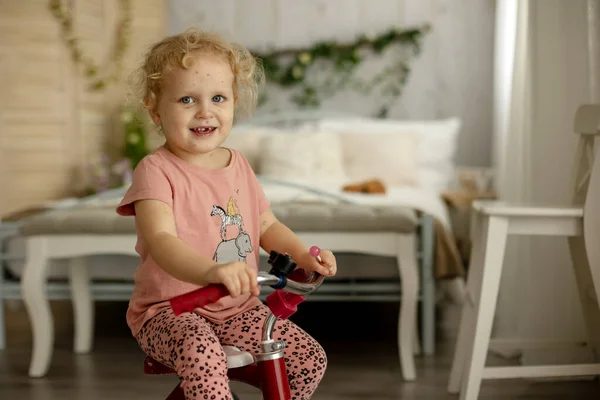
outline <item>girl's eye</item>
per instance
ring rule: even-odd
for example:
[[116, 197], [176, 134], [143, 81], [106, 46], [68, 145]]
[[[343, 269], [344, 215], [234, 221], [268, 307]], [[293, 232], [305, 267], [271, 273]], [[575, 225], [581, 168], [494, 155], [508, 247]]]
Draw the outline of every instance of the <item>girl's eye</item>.
[[184, 104], [192, 104], [194, 101], [192, 97], [188, 96], [185, 96], [181, 98], [180, 101], [181, 102]]
[[217, 95], [212, 98], [213, 103], [214, 102], [218, 102], [219, 103], [224, 101], [225, 99], [224, 97], [220, 95]]

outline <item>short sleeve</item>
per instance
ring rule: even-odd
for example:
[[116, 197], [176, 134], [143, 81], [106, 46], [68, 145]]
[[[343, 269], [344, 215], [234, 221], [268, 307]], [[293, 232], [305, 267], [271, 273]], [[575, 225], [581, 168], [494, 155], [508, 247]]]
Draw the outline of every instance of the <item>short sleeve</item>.
[[260, 183], [253, 172], [252, 173], [256, 187], [256, 191], [258, 198], [259, 210], [261, 216], [262, 214], [270, 209], [270, 203], [265, 194], [261, 184]]
[[252, 168], [247, 160], [242, 153], [238, 151], [236, 155], [241, 161], [245, 170], [245, 171], [249, 178], [249, 182], [251, 182], [253, 186], [254, 192], [256, 193], [260, 216], [261, 215], [270, 209], [270, 203], [266, 196], [262, 187]]
[[156, 200], [161, 201], [172, 207], [173, 203], [173, 193], [171, 181], [167, 173], [162, 166], [157, 163], [150, 155], [139, 162], [133, 173], [132, 183], [116, 210], [119, 215], [128, 216], [135, 215], [134, 201], [143, 200]]

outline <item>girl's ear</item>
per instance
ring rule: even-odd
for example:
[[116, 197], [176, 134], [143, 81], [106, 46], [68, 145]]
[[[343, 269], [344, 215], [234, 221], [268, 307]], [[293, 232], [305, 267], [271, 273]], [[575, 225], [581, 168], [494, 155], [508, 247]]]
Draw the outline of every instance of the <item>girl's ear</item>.
[[161, 125], [161, 121], [160, 117], [158, 113], [158, 108], [155, 99], [148, 98], [144, 103], [144, 105], [147, 109], [151, 118], [155, 125], [159, 126]]
[[159, 114], [157, 113], [155, 108], [150, 108], [149, 111], [150, 116], [155, 125], [160, 126], [161, 124], [161, 120]]

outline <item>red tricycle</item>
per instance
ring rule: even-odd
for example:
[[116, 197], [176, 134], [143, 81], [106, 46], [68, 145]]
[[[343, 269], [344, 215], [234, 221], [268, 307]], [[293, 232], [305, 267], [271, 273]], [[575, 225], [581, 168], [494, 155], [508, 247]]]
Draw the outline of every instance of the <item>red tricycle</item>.
[[[316, 273], [308, 275], [301, 269], [296, 269], [296, 264], [290, 256], [272, 251], [268, 261], [272, 268], [269, 272], [258, 272], [258, 285], [267, 285], [276, 290], [266, 297], [266, 303], [270, 311], [263, 325], [262, 338], [260, 343], [261, 353], [254, 355], [232, 346], [223, 346], [228, 361], [228, 376], [230, 380], [246, 383], [261, 390], [264, 400], [289, 400], [291, 397], [284, 356], [285, 341], [273, 341], [273, 331], [277, 319], [286, 319], [296, 312], [298, 304], [305, 300], [305, 296], [318, 290], [325, 277]], [[194, 291], [170, 299], [171, 307], [176, 315], [193, 310], [216, 301], [220, 298], [229, 295], [224, 285], [209, 285]], [[173, 370], [148, 356], [144, 362], [144, 374], [175, 374]], [[166, 400], [184, 400], [185, 396], [181, 388], [178, 384]], [[319, 259], [319, 250], [313, 246], [310, 252]]]

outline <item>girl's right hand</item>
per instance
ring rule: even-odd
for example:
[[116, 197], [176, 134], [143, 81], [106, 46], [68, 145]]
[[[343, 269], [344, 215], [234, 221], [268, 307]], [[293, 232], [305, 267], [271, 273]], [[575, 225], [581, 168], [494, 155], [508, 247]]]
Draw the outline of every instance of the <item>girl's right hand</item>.
[[223, 284], [227, 289], [232, 297], [249, 293], [255, 296], [260, 295], [260, 290], [257, 281], [257, 272], [245, 263], [238, 261], [216, 265], [206, 273], [205, 277], [206, 283], [217, 284]]

